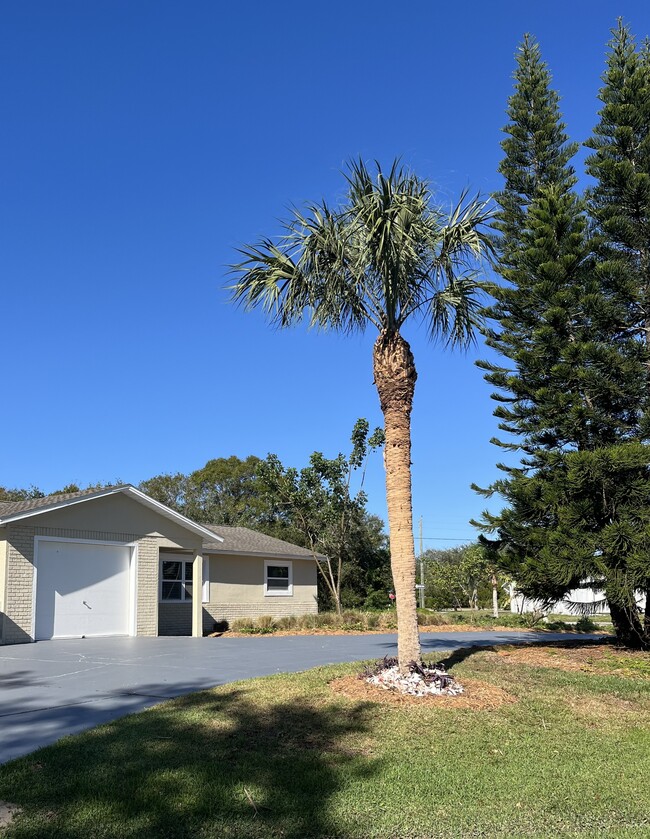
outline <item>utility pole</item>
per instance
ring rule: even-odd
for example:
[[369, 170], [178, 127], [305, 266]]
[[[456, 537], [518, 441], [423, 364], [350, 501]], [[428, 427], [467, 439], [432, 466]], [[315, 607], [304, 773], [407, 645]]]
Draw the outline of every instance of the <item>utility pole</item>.
[[420, 577], [419, 600], [419, 604], [421, 609], [425, 608], [424, 575], [423, 550], [423, 519], [421, 515], [419, 522], [419, 561]]

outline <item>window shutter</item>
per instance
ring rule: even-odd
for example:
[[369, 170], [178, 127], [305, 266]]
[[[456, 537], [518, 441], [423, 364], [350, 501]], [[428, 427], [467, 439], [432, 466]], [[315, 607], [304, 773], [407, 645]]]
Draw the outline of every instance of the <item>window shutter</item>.
[[208, 603], [210, 598], [209, 564], [209, 560], [208, 556], [203, 558], [202, 573], [203, 578], [202, 597], [202, 603]]

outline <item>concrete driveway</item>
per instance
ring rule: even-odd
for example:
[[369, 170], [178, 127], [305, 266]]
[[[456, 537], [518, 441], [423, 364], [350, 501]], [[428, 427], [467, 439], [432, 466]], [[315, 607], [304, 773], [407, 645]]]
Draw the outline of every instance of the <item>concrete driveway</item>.
[[[396, 636], [392, 634], [371, 635], [268, 637], [246, 638], [116, 638], [49, 641], [0, 648], [0, 763], [24, 755], [59, 739], [180, 695], [238, 680], [281, 672], [295, 672], [322, 665], [396, 655]], [[567, 634], [524, 632], [458, 632], [421, 635], [424, 652], [451, 650], [466, 646], [567, 639]]]

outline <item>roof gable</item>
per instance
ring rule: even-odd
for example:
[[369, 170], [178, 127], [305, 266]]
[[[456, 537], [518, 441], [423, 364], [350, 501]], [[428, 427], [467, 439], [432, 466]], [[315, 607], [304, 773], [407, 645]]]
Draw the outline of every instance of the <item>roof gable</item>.
[[143, 493], [131, 485], [125, 485], [107, 487], [101, 490], [86, 490], [75, 493], [64, 494], [16, 502], [0, 502], [0, 526], [36, 516], [120, 493], [151, 509], [174, 522], [190, 532], [217, 543], [222, 541], [221, 537], [205, 527], [193, 521]]

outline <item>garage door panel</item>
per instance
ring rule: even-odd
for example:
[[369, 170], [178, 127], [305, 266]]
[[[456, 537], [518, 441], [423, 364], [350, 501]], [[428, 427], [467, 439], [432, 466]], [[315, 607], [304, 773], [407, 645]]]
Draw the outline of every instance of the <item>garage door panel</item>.
[[36, 640], [49, 638], [129, 634], [130, 594], [130, 549], [123, 546], [45, 541], [39, 543], [37, 569]]

